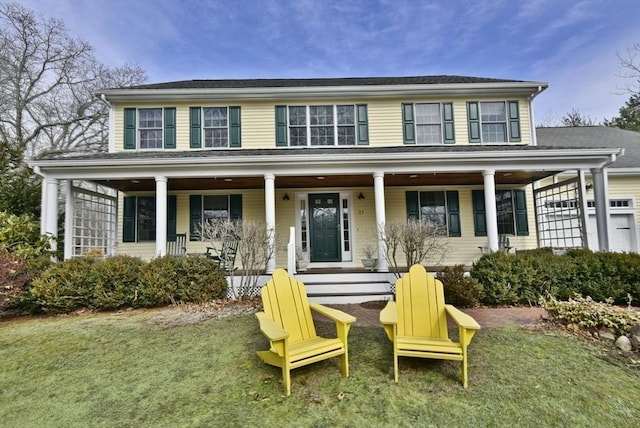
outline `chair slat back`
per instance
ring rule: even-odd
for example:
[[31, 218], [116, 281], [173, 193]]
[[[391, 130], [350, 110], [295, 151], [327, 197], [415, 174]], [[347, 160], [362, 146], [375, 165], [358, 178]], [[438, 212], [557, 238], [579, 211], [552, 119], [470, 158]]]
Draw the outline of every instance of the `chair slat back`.
[[176, 237], [174, 241], [167, 241], [166, 254], [172, 256], [178, 256], [176, 257], [184, 256], [186, 252], [185, 248], [186, 246], [186, 234], [176, 234]]
[[448, 339], [448, 334], [443, 287], [442, 283], [426, 271], [422, 265], [414, 265], [406, 275], [396, 281], [396, 299], [398, 311], [398, 335], [438, 339]]
[[273, 321], [289, 333], [289, 343], [294, 343], [310, 339], [317, 337], [313, 320], [305, 288], [303, 283], [288, 275], [286, 271], [279, 268], [274, 271], [272, 278], [262, 289], [261, 294], [264, 311]]

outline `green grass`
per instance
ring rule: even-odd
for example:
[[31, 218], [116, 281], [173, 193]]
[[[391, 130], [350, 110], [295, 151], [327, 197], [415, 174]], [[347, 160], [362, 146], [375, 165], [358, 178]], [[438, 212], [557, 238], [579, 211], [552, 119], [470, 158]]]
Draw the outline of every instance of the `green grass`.
[[[291, 397], [282, 397], [279, 369], [263, 364], [254, 353], [268, 346], [251, 315], [170, 327], [149, 322], [158, 311], [135, 312], [34, 319], [0, 323], [0, 426], [9, 427], [164, 427], [259, 426], [263, 427], [338, 426], [430, 426], [481, 427], [582, 426], [615, 427], [634, 426], [640, 418], [640, 375], [600, 360], [593, 349], [579, 339], [529, 331], [516, 327], [485, 328], [478, 333], [470, 347], [469, 388], [465, 391], [459, 383], [459, 363], [405, 358], [400, 360], [400, 383], [393, 383], [391, 346], [381, 328], [353, 327], [350, 334], [351, 378], [341, 378], [337, 358], [293, 371]], [[321, 322], [318, 329], [330, 332], [330, 325]]]

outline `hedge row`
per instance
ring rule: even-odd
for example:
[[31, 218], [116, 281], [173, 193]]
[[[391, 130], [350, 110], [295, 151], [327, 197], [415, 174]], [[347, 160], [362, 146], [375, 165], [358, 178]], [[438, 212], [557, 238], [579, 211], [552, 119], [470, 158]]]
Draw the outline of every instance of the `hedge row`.
[[148, 263], [134, 257], [126, 256], [114, 256], [103, 260], [86, 257], [67, 260], [54, 264], [31, 283], [30, 293], [39, 308], [46, 313], [66, 313], [80, 308], [101, 309], [118, 309], [126, 307], [147, 307], [162, 306], [174, 303], [196, 303], [208, 301], [226, 296], [227, 284], [224, 274], [214, 261], [202, 258], [182, 257], [164, 257], [155, 259]]
[[491, 305], [537, 302], [540, 296], [552, 296], [559, 300], [566, 300], [576, 295], [589, 296], [596, 301], [611, 299], [617, 304], [627, 304], [630, 295], [636, 305], [640, 300], [640, 254], [630, 253], [615, 253], [593, 252], [589, 250], [571, 250], [563, 255], [553, 255], [549, 249], [539, 249], [511, 254], [498, 252], [485, 255], [472, 265], [471, 275], [482, 285], [483, 291], [482, 302]]

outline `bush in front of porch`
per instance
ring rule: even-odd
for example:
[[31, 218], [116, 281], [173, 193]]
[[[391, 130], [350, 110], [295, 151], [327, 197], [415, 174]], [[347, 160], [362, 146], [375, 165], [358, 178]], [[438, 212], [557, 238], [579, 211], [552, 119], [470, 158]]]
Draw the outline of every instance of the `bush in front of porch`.
[[593, 252], [589, 250], [571, 250], [562, 255], [553, 255], [550, 249], [537, 249], [511, 254], [496, 252], [485, 255], [473, 264], [470, 275], [482, 284], [484, 296], [482, 302], [489, 305], [530, 304], [537, 302], [540, 296], [552, 296], [560, 300], [566, 300], [577, 294], [590, 297], [598, 302], [610, 299], [617, 304], [627, 304], [630, 297], [633, 302], [640, 302], [640, 254]]

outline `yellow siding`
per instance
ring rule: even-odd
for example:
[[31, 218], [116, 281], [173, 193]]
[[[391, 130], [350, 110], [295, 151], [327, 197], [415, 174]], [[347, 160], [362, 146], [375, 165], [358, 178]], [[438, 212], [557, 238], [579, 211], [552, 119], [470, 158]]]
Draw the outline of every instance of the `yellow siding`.
[[[468, 133], [466, 103], [470, 99], [458, 97], [426, 97], [408, 98], [373, 100], [362, 99], [294, 100], [280, 100], [276, 102], [251, 102], [181, 103], [148, 103], [116, 105], [114, 122], [115, 132], [114, 138], [116, 151], [123, 150], [124, 123], [123, 118], [124, 108], [139, 107], [176, 107], [176, 128], [177, 146], [175, 150], [189, 150], [189, 106], [207, 107], [212, 106], [241, 106], [241, 129], [242, 149], [275, 148], [275, 105], [280, 104], [303, 105], [314, 104], [363, 103], [368, 105], [368, 117], [370, 146], [397, 146], [403, 144], [402, 103], [409, 102], [452, 102], [454, 108], [455, 144], [468, 144]], [[518, 98], [520, 111], [520, 124], [523, 144], [531, 144], [530, 131], [531, 133], [529, 105], [525, 97]], [[505, 97], [472, 99], [478, 101], [506, 101]], [[515, 99], [509, 96], [509, 100]]]

